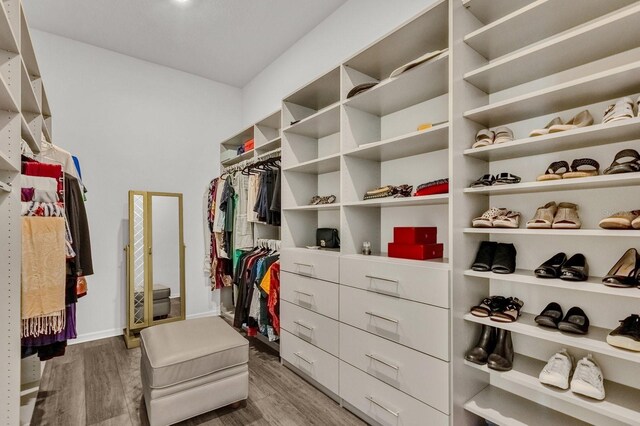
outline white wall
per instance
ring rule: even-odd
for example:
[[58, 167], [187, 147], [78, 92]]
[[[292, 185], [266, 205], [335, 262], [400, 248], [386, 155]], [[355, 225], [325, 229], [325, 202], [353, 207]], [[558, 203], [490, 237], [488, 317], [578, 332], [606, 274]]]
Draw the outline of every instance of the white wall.
[[342, 6], [273, 62], [244, 87], [242, 92], [243, 102], [243, 111], [242, 118], [243, 126], [249, 125], [263, 118], [270, 113], [280, 108], [281, 99], [295, 90], [335, 67], [360, 50], [405, 22], [432, 4], [436, 0], [350, 0]]
[[77, 324], [80, 339], [94, 338], [120, 332], [125, 325], [125, 265], [123, 252], [128, 226], [127, 191], [131, 189], [184, 193], [184, 223], [186, 254], [187, 316], [219, 310], [218, 304], [205, 282], [203, 267], [204, 256], [202, 198], [208, 182], [217, 173], [219, 152], [217, 142], [240, 128], [241, 106], [241, 90], [229, 86], [39, 31], [31, 31], [53, 115], [53, 137], [55, 143], [77, 155], [81, 162], [84, 181], [89, 190], [87, 206], [91, 232], [95, 276], [89, 277], [89, 294], [79, 302]]

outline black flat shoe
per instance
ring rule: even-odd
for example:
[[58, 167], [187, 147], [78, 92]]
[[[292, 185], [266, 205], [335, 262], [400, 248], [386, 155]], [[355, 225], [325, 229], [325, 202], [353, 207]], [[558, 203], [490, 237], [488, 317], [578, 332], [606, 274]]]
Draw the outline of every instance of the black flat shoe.
[[565, 253], [561, 252], [555, 255], [536, 268], [534, 272], [536, 277], [541, 278], [556, 278], [560, 277], [561, 273], [561, 269], [563, 265], [567, 262], [567, 257]]
[[578, 334], [587, 334], [589, 326], [589, 320], [585, 313], [581, 308], [577, 307], [572, 307], [567, 313], [564, 319], [558, 323], [558, 329], [569, 333]]
[[558, 323], [562, 320], [563, 316], [563, 312], [561, 307], [557, 302], [553, 302], [548, 304], [546, 308], [534, 319], [537, 324], [544, 327], [554, 328], [558, 328]]
[[465, 358], [466, 360], [476, 364], [482, 365], [486, 364], [489, 356], [494, 350], [496, 343], [496, 328], [486, 325], [482, 325], [481, 333], [477, 342], [476, 345], [465, 354]]
[[581, 254], [575, 254], [568, 260], [564, 264], [561, 268], [561, 272], [560, 277], [562, 280], [573, 281], [586, 281], [588, 278], [588, 274], [589, 270], [587, 262], [585, 256]]
[[605, 285], [613, 287], [625, 287], [623, 288], [639, 286], [637, 277], [640, 270], [640, 256], [636, 249], [632, 248], [627, 250], [609, 272], [602, 280]]
[[498, 243], [490, 241], [483, 241], [480, 245], [473, 264], [472, 266], [472, 270], [485, 272], [490, 271], [492, 266], [496, 250]]
[[502, 274], [509, 274], [514, 272], [516, 268], [516, 256], [517, 252], [513, 244], [498, 243], [496, 249], [492, 267], [491, 266], [491, 271], [495, 273]]

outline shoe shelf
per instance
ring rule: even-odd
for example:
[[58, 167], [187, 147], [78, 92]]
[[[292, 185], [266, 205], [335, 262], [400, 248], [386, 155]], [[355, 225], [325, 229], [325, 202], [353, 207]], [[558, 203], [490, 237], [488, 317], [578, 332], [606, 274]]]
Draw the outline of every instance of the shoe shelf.
[[303, 119], [297, 123], [286, 128], [282, 131], [289, 133], [292, 133], [317, 139], [336, 133], [340, 131], [340, 102], [336, 102]]
[[392, 198], [390, 197], [386, 198], [372, 199], [355, 202], [346, 202], [342, 204], [346, 207], [390, 207], [413, 206], [441, 205], [445, 205], [449, 203], [449, 194], [440, 194], [436, 195], [431, 195], [414, 197], [396, 198]]
[[294, 172], [314, 174], [322, 174], [340, 171], [340, 154], [338, 153], [300, 163], [289, 167], [283, 168], [283, 171], [288, 172]]
[[328, 204], [310, 205], [304, 206], [288, 207], [284, 207], [283, 210], [288, 211], [323, 211], [340, 210], [341, 203], [334, 203], [332, 204]]
[[448, 148], [448, 141], [449, 123], [443, 123], [434, 126], [426, 130], [413, 132], [399, 136], [372, 143], [364, 144], [357, 148], [350, 151], [345, 152], [345, 156], [353, 157], [382, 162], [436, 151]]
[[581, 426], [589, 424], [521, 397], [493, 386], [488, 386], [464, 404], [464, 408], [468, 411], [477, 415], [500, 426], [523, 426], [539, 424], [542, 418], [547, 425]]
[[616, 188], [640, 185], [640, 173], [636, 172], [634, 173], [628, 173], [609, 175], [600, 175], [591, 177], [553, 180], [549, 181], [533, 182], [527, 182], [515, 184], [496, 185], [478, 188], [465, 188], [464, 192], [470, 194], [493, 195], [505, 195], [529, 193], [590, 189], [609, 188]]
[[637, 77], [640, 72], [640, 60], [559, 84], [470, 110], [464, 113], [464, 117], [490, 127], [506, 124], [573, 108], [588, 104], [629, 95], [640, 91], [640, 81]]
[[538, 339], [541, 339], [563, 345], [584, 350], [636, 363], [640, 363], [640, 353], [617, 348], [609, 345], [606, 341], [606, 337], [611, 330], [590, 325], [588, 335], [581, 335], [565, 333], [558, 330], [540, 327], [534, 321], [535, 315], [528, 313], [522, 313], [518, 320], [512, 323], [502, 323], [486, 318], [477, 317], [467, 312], [463, 317], [467, 321], [499, 328]]
[[253, 158], [254, 150], [253, 150], [242, 153], [233, 158], [226, 160], [221, 163], [224, 167], [228, 167], [239, 163], [246, 160]]
[[603, 284], [601, 277], [590, 277], [587, 281], [579, 282], [575, 282], [558, 279], [542, 279], [535, 276], [534, 271], [518, 269], [513, 274], [498, 274], [491, 272], [481, 272], [467, 269], [464, 273], [465, 276], [498, 280], [513, 283], [519, 283], [538, 286], [549, 287], [556, 289], [563, 289], [575, 291], [594, 293], [602, 295], [635, 298], [640, 299], [640, 289], [635, 287], [627, 288], [622, 288], [610, 287]]
[[480, 21], [484, 24], [488, 24], [501, 18], [533, 2], [533, 0], [463, 0], [463, 5]]
[[[595, 20], [542, 42], [496, 59], [484, 66], [465, 74], [464, 79], [487, 93], [493, 93], [569, 69], [592, 62], [599, 59], [637, 47], [640, 39], [640, 5], [636, 4], [622, 10]], [[626, 28], [625, 37], [620, 37], [619, 28]]]
[[604, 15], [621, 7], [631, 4], [634, 0], [609, 0], [605, 2], [598, 0], [581, 0], [578, 8], [574, 2], [563, 0], [537, 0], [471, 33], [464, 37], [464, 42], [486, 58], [490, 60], [538, 42], [544, 39]]
[[600, 124], [534, 137], [529, 137], [501, 144], [495, 144], [480, 148], [471, 148], [464, 151], [465, 155], [488, 161], [496, 161], [524, 157], [568, 150], [598, 146], [637, 139], [640, 134], [640, 117], [610, 123]]
[[605, 389], [606, 397], [602, 402], [575, 394], [569, 389], [565, 390], [541, 384], [538, 379], [539, 372], [545, 367], [545, 362], [516, 353], [512, 371], [502, 372], [490, 369], [485, 365], [480, 365], [465, 361], [467, 366], [486, 372], [499, 379], [534, 391], [547, 398], [552, 398], [576, 406], [580, 410], [576, 412], [585, 421], [595, 424], [600, 424], [604, 420], [601, 416], [631, 425], [640, 425], [640, 407], [638, 403], [640, 399], [640, 391], [631, 387], [605, 380]]
[[447, 51], [434, 58], [412, 69], [407, 71], [395, 78], [387, 78], [374, 87], [345, 101], [344, 105], [379, 116], [385, 116], [448, 93], [448, 76], [449, 52]]
[[21, 92], [21, 104], [23, 112], [41, 113], [41, 109], [35, 93], [34, 88], [32, 84], [32, 79], [28, 72], [26, 67], [23, 61], [21, 71], [22, 75]]
[[561, 236], [570, 237], [625, 237], [636, 238], [640, 237], [640, 230], [618, 230], [596, 229], [535, 229], [519, 228], [515, 229], [503, 228], [465, 228], [463, 233], [470, 234], [493, 234], [516, 235]]

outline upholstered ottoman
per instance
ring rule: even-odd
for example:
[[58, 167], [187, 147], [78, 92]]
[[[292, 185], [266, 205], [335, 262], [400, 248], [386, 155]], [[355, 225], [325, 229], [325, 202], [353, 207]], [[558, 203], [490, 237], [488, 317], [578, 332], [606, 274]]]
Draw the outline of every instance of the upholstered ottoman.
[[248, 341], [219, 317], [207, 317], [153, 326], [141, 331], [141, 374], [143, 394], [151, 426], [172, 424], [246, 399], [248, 395]]

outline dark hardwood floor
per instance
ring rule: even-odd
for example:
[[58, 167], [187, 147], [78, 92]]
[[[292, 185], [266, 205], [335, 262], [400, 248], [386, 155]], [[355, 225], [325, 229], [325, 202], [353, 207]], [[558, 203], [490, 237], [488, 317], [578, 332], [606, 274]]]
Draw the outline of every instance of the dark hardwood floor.
[[[62, 425], [66, 426], [87, 425], [116, 426], [148, 425], [144, 403], [142, 399], [139, 371], [140, 349], [127, 350], [121, 337], [117, 337], [69, 346], [65, 356], [47, 362], [41, 381], [41, 385], [31, 425]], [[250, 372], [249, 399], [236, 410], [228, 407], [190, 419], [180, 425], [242, 426], [283, 425], [291, 426], [310, 425], [364, 425], [361, 421], [291, 371], [281, 365], [277, 356], [263, 344], [252, 339], [249, 366]]]

